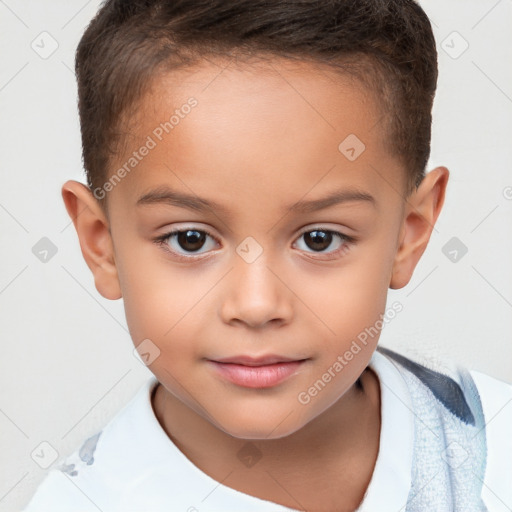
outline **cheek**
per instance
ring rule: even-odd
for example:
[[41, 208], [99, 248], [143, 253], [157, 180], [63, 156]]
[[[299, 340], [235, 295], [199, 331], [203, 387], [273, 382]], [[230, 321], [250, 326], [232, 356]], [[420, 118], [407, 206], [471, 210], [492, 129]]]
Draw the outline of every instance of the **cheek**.
[[165, 263], [158, 254], [159, 248], [147, 241], [126, 239], [123, 243], [119, 243], [121, 256], [116, 262], [123, 298], [126, 319], [134, 342], [141, 338], [161, 337], [176, 321], [174, 317], [178, 314], [183, 301], [177, 300], [183, 291], [183, 284], [179, 282], [181, 278], [177, 273], [173, 274], [165, 270]]
[[344, 370], [338, 374], [331, 389], [338, 393], [346, 383], [351, 383], [365, 367], [372, 354], [379, 339], [382, 327], [382, 317], [386, 309], [389, 269], [391, 252], [384, 244], [372, 243], [352, 254], [351, 260], [337, 271], [326, 274], [324, 278], [310, 281], [299, 294], [308, 298], [306, 302], [322, 321], [321, 330], [324, 341], [317, 354], [322, 360], [321, 367], [329, 368], [339, 356], [347, 354], [348, 363], [343, 362]]
[[388, 282], [387, 278], [388, 268], [387, 260], [371, 254], [367, 256], [370, 250], [366, 249], [366, 254], [354, 254], [350, 262], [336, 270], [326, 272], [322, 275], [318, 274], [302, 281], [302, 288], [296, 292], [324, 324], [324, 327], [329, 327], [338, 334], [342, 333], [353, 334], [355, 329], [364, 329], [368, 324], [372, 324], [384, 310], [387, 297]]
[[174, 360], [174, 354], [193, 350], [194, 346], [190, 341], [196, 337], [201, 324], [197, 319], [205, 298], [215, 282], [215, 276], [206, 274], [202, 278], [200, 270], [174, 264], [165, 258], [165, 254], [159, 255], [159, 248], [154, 248], [149, 255], [147, 251], [130, 252], [128, 257], [119, 262], [121, 284], [126, 318], [130, 333], [135, 345], [148, 338], [160, 348], [162, 354]]
[[175, 334], [179, 326], [186, 324], [190, 317], [193, 316], [194, 306], [201, 298], [201, 293], [193, 289], [189, 283], [183, 282], [184, 278], [173, 273], [154, 275], [155, 269], [150, 272], [140, 272], [137, 276], [130, 279], [130, 292], [124, 296], [125, 309], [127, 321], [132, 337], [141, 338], [166, 339]]

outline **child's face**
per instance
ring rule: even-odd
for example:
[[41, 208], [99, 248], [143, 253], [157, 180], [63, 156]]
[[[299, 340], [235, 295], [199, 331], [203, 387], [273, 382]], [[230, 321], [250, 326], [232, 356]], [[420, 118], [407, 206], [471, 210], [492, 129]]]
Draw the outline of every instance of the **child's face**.
[[[158, 81], [133, 118], [126, 152], [112, 164], [111, 173], [125, 164], [136, 150], [138, 162], [107, 195], [114, 256], [95, 267], [96, 285], [104, 297], [124, 299], [127, 322], [135, 346], [145, 341], [152, 358], [159, 349], [160, 353], [149, 367], [166, 389], [221, 430], [240, 438], [278, 438], [298, 430], [336, 402], [354, 383], [368, 363], [380, 336], [357, 337], [367, 329], [382, 326], [388, 288], [405, 286], [425, 246], [438, 213], [432, 191], [425, 192], [414, 205], [426, 215], [428, 226], [407, 218], [413, 204], [405, 200], [404, 170], [388, 153], [374, 102], [356, 86], [325, 69], [320, 73], [310, 65], [291, 65], [277, 60], [258, 69], [204, 65], [188, 71], [175, 72]], [[244, 355], [255, 358], [273, 355], [304, 362], [288, 366], [288, 378], [263, 385], [253, 368], [244, 382], [232, 382], [214, 360]], [[324, 208], [287, 209], [292, 205], [356, 191], [367, 197], [329, 203]], [[193, 198], [178, 205], [173, 200], [137, 203], [154, 189], [173, 191]], [[175, 235], [158, 245], [154, 240], [176, 228], [193, 232]], [[445, 182], [439, 178], [438, 203], [441, 208]], [[160, 127], [174, 115], [172, 129]], [[203, 209], [207, 201], [221, 206]], [[344, 240], [330, 231], [352, 237]], [[320, 378], [324, 384], [311, 391]]]

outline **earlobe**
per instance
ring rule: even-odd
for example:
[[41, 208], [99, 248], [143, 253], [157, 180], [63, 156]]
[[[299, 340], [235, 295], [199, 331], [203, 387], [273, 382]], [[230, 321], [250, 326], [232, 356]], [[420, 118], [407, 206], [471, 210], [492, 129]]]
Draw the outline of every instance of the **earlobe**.
[[426, 248], [433, 229], [444, 203], [446, 188], [449, 176], [449, 170], [445, 167], [437, 167], [426, 175], [418, 189], [411, 194], [407, 201], [401, 228], [399, 245], [396, 253], [389, 288], [398, 289], [407, 285], [419, 260]]
[[94, 277], [96, 289], [104, 297], [111, 300], [116, 300], [122, 297], [114, 255], [114, 249], [110, 232], [108, 220], [98, 202], [86, 185], [70, 179], [62, 187], [61, 192], [66, 209], [75, 226], [83, 256]]

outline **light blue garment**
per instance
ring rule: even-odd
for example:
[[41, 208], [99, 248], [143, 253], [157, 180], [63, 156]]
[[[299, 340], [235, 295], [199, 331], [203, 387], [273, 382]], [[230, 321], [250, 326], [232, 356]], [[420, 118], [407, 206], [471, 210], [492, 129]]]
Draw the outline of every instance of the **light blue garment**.
[[469, 372], [464, 368], [458, 368], [452, 377], [432, 370], [386, 348], [378, 347], [379, 352], [391, 358], [404, 379], [411, 395], [413, 407], [415, 438], [413, 454], [412, 483], [405, 512], [481, 512], [488, 511], [481, 498], [486, 462], [486, 433], [483, 409], [477, 388]]

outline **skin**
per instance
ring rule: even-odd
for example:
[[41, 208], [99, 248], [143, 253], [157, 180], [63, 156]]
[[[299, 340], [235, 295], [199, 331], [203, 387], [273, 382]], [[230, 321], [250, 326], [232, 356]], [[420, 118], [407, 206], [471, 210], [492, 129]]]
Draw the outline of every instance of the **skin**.
[[[366, 368], [378, 342], [377, 334], [353, 358], [308, 404], [299, 403], [298, 396], [319, 379], [365, 328], [374, 325], [386, 311], [387, 290], [405, 287], [426, 247], [443, 204], [449, 173], [445, 166], [432, 169], [412, 195], [406, 196], [405, 171], [393, 155], [388, 154], [376, 101], [356, 83], [323, 67], [278, 59], [259, 65], [229, 65], [203, 61], [195, 67], [159, 77], [123, 128], [130, 133], [124, 150], [112, 161], [111, 171], [117, 169], [173, 111], [193, 96], [199, 103], [108, 194], [108, 216], [86, 185], [70, 180], [61, 187], [64, 202], [77, 231], [82, 251], [101, 295], [113, 301], [123, 297], [128, 325], [135, 346], [149, 338], [161, 352], [149, 367], [160, 381], [152, 402], [159, 423], [178, 448], [205, 473], [234, 489], [299, 510], [354, 510], [360, 503], [371, 478], [379, 448], [380, 422], [380, 389], [376, 374]], [[232, 384], [213, 372], [206, 360], [245, 354], [258, 356], [272, 353], [307, 360], [296, 374], [271, 389], [249, 389]], [[220, 203], [224, 210], [195, 211], [168, 204], [135, 205], [139, 197], [160, 185]], [[309, 214], [284, 211], [285, 205], [324, 197], [336, 189], [357, 189], [372, 195], [376, 201], [347, 201]], [[172, 228], [207, 229], [216, 239], [207, 237], [198, 255], [172, 237], [166, 245], [186, 258], [181, 260], [152, 241]], [[355, 237], [351, 244], [335, 237], [321, 249], [308, 245], [302, 233], [321, 227]], [[349, 134], [355, 134], [367, 147], [355, 161], [349, 161], [337, 148]], [[235, 251], [247, 237], [252, 237], [264, 252], [250, 264]], [[249, 468], [236, 453], [246, 444], [260, 451], [261, 459]], [[354, 384], [360, 376], [363, 390]]]

